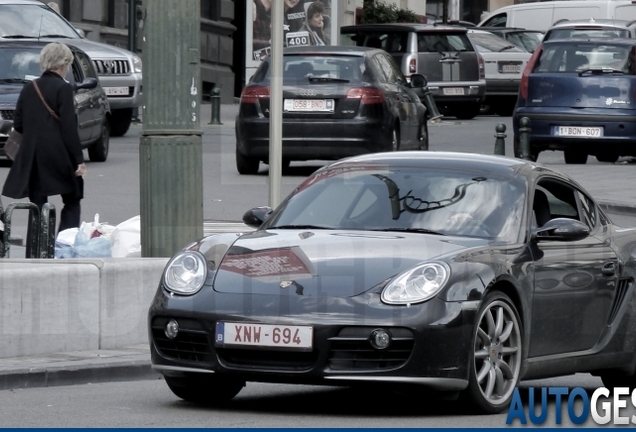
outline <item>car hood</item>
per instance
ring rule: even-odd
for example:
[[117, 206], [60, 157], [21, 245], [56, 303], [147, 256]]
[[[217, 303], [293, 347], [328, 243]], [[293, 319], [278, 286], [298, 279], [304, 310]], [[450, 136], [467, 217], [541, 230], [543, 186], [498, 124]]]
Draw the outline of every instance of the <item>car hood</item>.
[[0, 84], [0, 106], [6, 109], [14, 109], [20, 92], [24, 86], [21, 84]]
[[430, 260], [471, 247], [484, 245], [487, 240], [408, 233], [323, 230], [271, 230], [252, 232], [241, 237], [232, 245], [219, 264], [214, 281], [214, 291], [227, 293], [280, 294], [283, 289], [299, 295], [312, 296], [347, 297], [358, 295], [418, 263]]
[[[114, 46], [85, 39], [81, 39], [64, 39], [64, 43], [77, 47], [86, 52], [90, 56], [92, 60], [103, 59], [116, 59], [129, 58], [133, 55], [130, 51]], [[41, 39], [51, 42], [59, 42], [59, 39]]]

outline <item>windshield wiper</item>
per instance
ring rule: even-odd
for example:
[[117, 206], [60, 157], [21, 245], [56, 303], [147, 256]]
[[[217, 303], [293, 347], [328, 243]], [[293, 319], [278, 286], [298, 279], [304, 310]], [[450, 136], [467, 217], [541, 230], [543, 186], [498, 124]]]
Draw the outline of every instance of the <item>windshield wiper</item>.
[[446, 236], [446, 234], [439, 232], [427, 229], [421, 228], [403, 228], [395, 227], [397, 228], [392, 228], [374, 229], [370, 231], [394, 232], [407, 232], [418, 233], [438, 235], [442, 236]]
[[31, 39], [35, 39], [38, 37], [35, 35], [26, 36], [28, 35], [21, 35], [17, 34], [15, 35], [5, 35], [1, 36], [1, 38], [10, 39], [23, 39], [21, 38], [27, 39], [25, 38]]
[[21, 78], [3, 78], [5, 79], [0, 79], [0, 83], [6, 84], [7, 83], [17, 83], [24, 84], [29, 82], [31, 81]]
[[277, 226], [269, 227], [266, 229], [333, 229], [331, 228], [322, 226], [310, 225], [280, 225], [282, 226]]
[[507, 46], [506, 46], [500, 49], [499, 52], [501, 52], [512, 49], [516, 48], [516, 46], [514, 45], [509, 45]]
[[588, 73], [595, 74], [619, 74], [624, 76], [625, 72], [619, 69], [610, 68], [606, 67], [596, 67], [594, 68], [585, 68], [578, 72], [578, 75], [581, 76], [584, 74]]
[[312, 82], [316, 81], [321, 82], [332, 82], [349, 83], [350, 81], [351, 80], [340, 78], [328, 77], [324, 77], [308, 76], [309, 81]]
[[41, 35], [38, 37], [43, 38], [66, 38], [71, 39], [72, 37], [66, 35], [58, 34], [47, 34], [45, 35]]

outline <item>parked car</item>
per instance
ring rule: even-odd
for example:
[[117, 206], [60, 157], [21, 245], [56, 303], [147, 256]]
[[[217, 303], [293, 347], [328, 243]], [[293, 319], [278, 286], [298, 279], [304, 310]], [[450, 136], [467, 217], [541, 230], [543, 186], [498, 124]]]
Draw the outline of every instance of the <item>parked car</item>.
[[522, 72], [531, 54], [502, 38], [484, 30], [476, 29], [470, 29], [467, 33], [469, 38], [484, 60], [486, 84], [486, 95], [483, 107], [488, 107], [488, 111], [496, 113], [502, 116], [510, 116], [514, 109], [517, 99]]
[[108, 97], [111, 110], [111, 132], [113, 136], [122, 136], [128, 131], [133, 115], [133, 109], [140, 106], [142, 102], [142, 63], [140, 57], [130, 51], [114, 46], [89, 40], [83, 37], [83, 32], [74, 28], [71, 24], [45, 4], [37, 0], [0, 0], [0, 40], [31, 39], [52, 42], [60, 42], [78, 47], [88, 54], [94, 63], [101, 84]]
[[544, 38], [544, 32], [534, 30], [530, 30], [522, 28], [494, 27], [478, 27], [478, 29], [488, 31], [502, 38], [524, 50], [531, 53], [534, 51]]
[[[428, 149], [428, 133], [426, 109], [414, 91], [426, 84], [423, 76], [414, 74], [409, 84], [391, 57], [384, 50], [360, 47], [323, 46], [319, 47], [297, 47], [285, 49], [283, 55], [283, 96], [284, 100], [282, 156], [285, 167], [293, 160], [336, 159], [348, 156], [389, 150]], [[236, 124], [236, 166], [240, 174], [256, 174], [260, 161], [267, 162], [269, 158], [269, 130], [270, 58], [263, 61], [242, 93]]]
[[479, 114], [480, 107], [484, 100], [486, 85], [483, 60], [468, 38], [466, 28], [450, 25], [406, 24], [369, 24], [341, 27], [341, 44], [346, 45], [366, 46], [384, 49], [393, 57], [408, 80], [413, 73], [424, 75], [427, 79], [429, 89], [441, 112], [462, 119], [470, 119]]
[[[99, 82], [93, 63], [88, 55], [76, 46], [68, 45], [74, 55], [74, 60], [68, 74], [65, 78], [75, 88], [74, 95], [79, 135], [82, 147], [87, 149], [91, 161], [100, 162], [106, 161], [109, 150], [110, 128], [110, 111], [107, 97]], [[43, 42], [19, 41], [5, 41], [0, 43], [0, 154], [6, 157], [4, 146], [12, 127], [17, 100], [24, 84], [40, 76], [39, 53], [47, 43]]]
[[571, 20], [563, 19], [555, 24], [547, 30], [543, 40], [578, 38], [594, 38], [598, 37], [617, 38], [632, 38], [636, 36], [636, 21], [626, 21], [611, 19], [597, 19]]
[[177, 252], [168, 262], [149, 310], [148, 322], [152, 365], [176, 396], [193, 402], [221, 402], [232, 398], [249, 382], [366, 386], [395, 391], [410, 389], [415, 398], [426, 388], [464, 394], [480, 409], [490, 414], [505, 411], [520, 380], [587, 372], [600, 376], [606, 386], [636, 387], [635, 326], [636, 231], [616, 227], [586, 191], [570, 178], [550, 168], [519, 159], [487, 155], [435, 152], [405, 152], [364, 155], [332, 163], [309, 176], [274, 210], [263, 206], [246, 212], [244, 222], [259, 229], [245, 234], [223, 234], [207, 237]]
[[548, 40], [534, 53], [523, 74], [518, 102], [513, 115], [515, 156], [521, 156], [519, 129], [520, 118], [527, 117], [531, 122], [530, 147], [531, 158], [536, 159], [542, 150], [564, 150], [565, 162], [571, 164], [585, 164], [589, 153], [604, 162], [614, 162], [621, 156], [636, 156], [636, 124], [634, 120], [636, 113], [636, 74], [634, 53], [636, 46], [636, 39], [620, 39], [598, 38], [594, 39], [562, 39]]

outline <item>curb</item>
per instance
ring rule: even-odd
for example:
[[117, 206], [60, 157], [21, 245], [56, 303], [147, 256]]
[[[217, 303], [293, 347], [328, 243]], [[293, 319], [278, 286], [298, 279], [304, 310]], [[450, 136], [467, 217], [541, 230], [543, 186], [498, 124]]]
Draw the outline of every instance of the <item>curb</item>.
[[18, 370], [0, 372], [0, 390], [61, 386], [121, 381], [161, 379], [161, 375], [152, 370], [149, 358], [142, 360], [134, 360], [101, 364], [81, 364], [70, 366], [59, 366], [26, 368]]

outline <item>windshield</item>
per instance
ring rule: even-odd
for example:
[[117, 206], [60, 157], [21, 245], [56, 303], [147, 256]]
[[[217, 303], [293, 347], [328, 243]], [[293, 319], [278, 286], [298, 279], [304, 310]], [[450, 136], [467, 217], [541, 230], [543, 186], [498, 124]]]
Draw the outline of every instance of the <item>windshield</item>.
[[57, 14], [43, 5], [17, 4], [0, 5], [0, 37], [7, 38], [19, 38], [24, 37], [29, 38], [48, 37], [79, 38], [79, 36], [72, 26]]
[[543, 34], [539, 32], [513, 32], [509, 33], [505, 36], [507, 40], [513, 43], [518, 46], [522, 47], [529, 52], [533, 52], [541, 42]]
[[584, 70], [605, 68], [633, 75], [634, 71], [634, 53], [631, 45], [620, 45], [593, 43], [573, 43], [546, 44], [542, 51], [538, 62], [533, 71], [535, 73], [574, 72], [580, 72]]
[[14, 82], [18, 83], [27, 80], [31, 80], [40, 76], [41, 72], [39, 64], [39, 59], [40, 49], [36, 48], [6, 48], [0, 46], [0, 81], [7, 82]]
[[469, 37], [478, 50], [482, 52], [526, 52], [514, 44], [513, 43], [493, 34], [486, 33], [470, 32]]
[[454, 235], [515, 241], [519, 235], [525, 200], [525, 187], [523, 183], [480, 173], [467, 171], [434, 170], [410, 167], [386, 169], [378, 169], [373, 167], [335, 168], [319, 172], [307, 180], [287, 199], [264, 225], [262, 229], [283, 228], [319, 227], [326, 229], [338, 229], [427, 232], [442, 235]]

